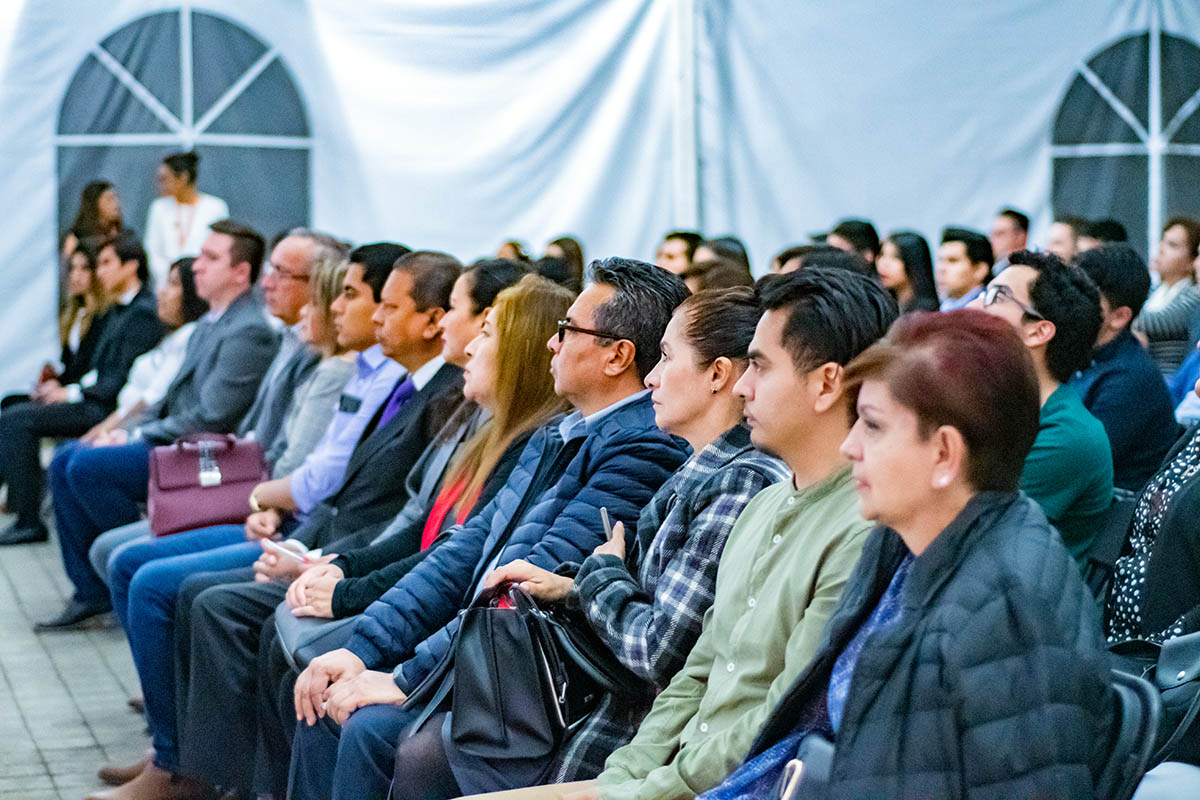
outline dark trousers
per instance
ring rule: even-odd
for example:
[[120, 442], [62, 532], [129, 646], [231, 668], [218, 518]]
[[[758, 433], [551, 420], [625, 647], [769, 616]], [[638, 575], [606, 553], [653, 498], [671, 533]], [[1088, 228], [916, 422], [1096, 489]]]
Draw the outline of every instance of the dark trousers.
[[109, 605], [109, 591], [90, 563], [88, 552], [94, 540], [104, 531], [139, 520], [140, 505], [147, 497], [149, 474], [149, 446], [142, 442], [110, 447], [93, 447], [73, 441], [59, 447], [51, 463], [49, 478], [53, 498], [57, 531], [65, 569], [75, 588], [75, 599], [88, 605], [105, 606]]
[[180, 724], [180, 764], [183, 772], [223, 787], [250, 789], [253, 783], [257, 726], [257, 705], [254, 696], [258, 683], [258, 652], [261, 628], [284, 597], [287, 588], [283, 584], [246, 582], [210, 587], [197, 594], [190, 609], [190, 641], [188, 686]]
[[254, 572], [250, 566], [222, 571], [193, 574], [182, 581], [177, 592], [175, 604], [176, 613], [174, 631], [175, 687], [177, 731], [182, 729], [187, 707], [190, 682], [191, 648], [191, 612], [197, 597], [205, 590], [211, 587], [253, 580]]
[[0, 481], [8, 486], [7, 504], [10, 511], [17, 515], [17, 524], [21, 527], [40, 526], [39, 512], [44, 489], [44, 476], [39, 457], [41, 437], [77, 438], [106, 417], [105, 409], [98, 404], [89, 402], [41, 404], [33, 402], [14, 402], [4, 406], [0, 418]]
[[281, 798], [285, 796], [293, 736], [296, 724], [294, 697], [294, 689], [298, 674], [291, 666], [280, 644], [273, 618], [269, 617], [261, 627], [257, 675], [258, 685], [255, 699], [258, 706], [254, 779], [253, 792]]
[[310, 727], [303, 719], [296, 723], [288, 791], [289, 800], [385, 800], [392, 782], [396, 750], [400, 739], [420, 711], [407, 711], [396, 705], [369, 705], [357, 709], [341, 727], [325, 716]]

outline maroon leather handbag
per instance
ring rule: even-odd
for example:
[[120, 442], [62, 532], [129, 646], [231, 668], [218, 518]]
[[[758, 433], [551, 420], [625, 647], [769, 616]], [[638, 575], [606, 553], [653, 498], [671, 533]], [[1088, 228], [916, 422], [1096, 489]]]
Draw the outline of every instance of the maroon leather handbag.
[[253, 488], [268, 477], [260, 442], [239, 439], [232, 435], [199, 434], [182, 438], [173, 444], [154, 448], [150, 457], [148, 514], [151, 531], [155, 536], [163, 536], [213, 525], [242, 523], [250, 512], [248, 501]]

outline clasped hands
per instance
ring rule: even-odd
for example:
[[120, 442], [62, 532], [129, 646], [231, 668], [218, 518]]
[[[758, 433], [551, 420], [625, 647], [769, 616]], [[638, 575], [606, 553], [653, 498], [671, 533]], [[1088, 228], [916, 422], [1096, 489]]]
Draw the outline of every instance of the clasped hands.
[[349, 650], [339, 648], [314, 659], [297, 679], [294, 691], [296, 718], [312, 726], [318, 719], [327, 716], [341, 726], [353, 712], [363, 706], [375, 704], [401, 705], [407, 697], [399, 688], [390, 673], [368, 670], [362, 660]]

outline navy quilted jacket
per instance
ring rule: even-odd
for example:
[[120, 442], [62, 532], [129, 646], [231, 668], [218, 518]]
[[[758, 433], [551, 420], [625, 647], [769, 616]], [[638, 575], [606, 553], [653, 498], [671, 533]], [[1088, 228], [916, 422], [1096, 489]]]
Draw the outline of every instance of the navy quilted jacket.
[[[1109, 748], [1114, 702], [1095, 603], [1041, 508], [1021, 493], [980, 492], [914, 563], [904, 589], [903, 611], [898, 622], [869, 636], [856, 664], [837, 737], [828, 798], [1090, 798]], [[822, 649], [785, 695], [762, 729], [748, 757], [755, 757], [790, 734], [806, 712], [823, 704], [834, 662], [877, 603], [907, 549], [896, 532], [878, 527], [872, 534], [825, 633]]]
[[[635, 536], [640, 510], [688, 455], [687, 445], [656, 428], [650, 398], [646, 395], [609, 413], [584, 430], [583, 426], [576, 427], [567, 443], [562, 443], [557, 419], [535, 432], [505, 486], [487, 506], [364, 612], [346, 646], [371, 669], [395, 667], [395, 681], [404, 692], [411, 692], [447, 652], [458, 625], [458, 613], [469, 603], [495, 544], [508, 529], [518, 509], [525, 508], [494, 563], [498, 565], [522, 558], [550, 570], [567, 561], [582, 561], [604, 538], [599, 508], [606, 506], [613, 521], [623, 521], [629, 537]], [[562, 477], [537, 480], [545, 489], [531, 488], [540, 463], [560, 449], [561, 444], [568, 448], [555, 467]]]

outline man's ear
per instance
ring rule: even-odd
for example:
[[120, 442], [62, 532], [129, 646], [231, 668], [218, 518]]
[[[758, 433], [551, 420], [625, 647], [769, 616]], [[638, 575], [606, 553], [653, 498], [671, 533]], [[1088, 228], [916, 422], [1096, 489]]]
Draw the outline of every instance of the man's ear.
[[445, 310], [439, 306], [425, 311], [429, 314], [429, 318], [422, 331], [422, 335], [425, 340], [431, 341], [440, 337], [441, 333], [438, 326], [438, 322], [444, 316]]
[[834, 407], [843, 397], [843, 384], [844, 370], [842, 366], [834, 362], [827, 362], [810, 371], [808, 378], [810, 391], [810, 395], [813, 399], [813, 407], [816, 412], [823, 413]]
[[986, 286], [991, 276], [991, 267], [984, 262], [975, 262], [975, 277], [976, 281], [979, 285]]
[[1022, 338], [1027, 347], [1045, 346], [1054, 337], [1056, 330], [1054, 323], [1047, 320], [1038, 320], [1030, 324], [1025, 324], [1022, 328]]
[[636, 370], [636, 347], [632, 341], [625, 339], [619, 339], [609, 349], [610, 353], [605, 362], [604, 373], [610, 377], [617, 377], [628, 370]]
[[251, 279], [251, 266], [249, 262], [242, 262], [234, 266], [233, 270], [239, 277], [243, 277], [245, 279], [247, 286], [252, 286], [253, 282]]
[[1132, 309], [1127, 306], [1121, 306], [1110, 311], [1106, 322], [1111, 330], [1118, 331], [1126, 328], [1131, 324], [1133, 317]]

